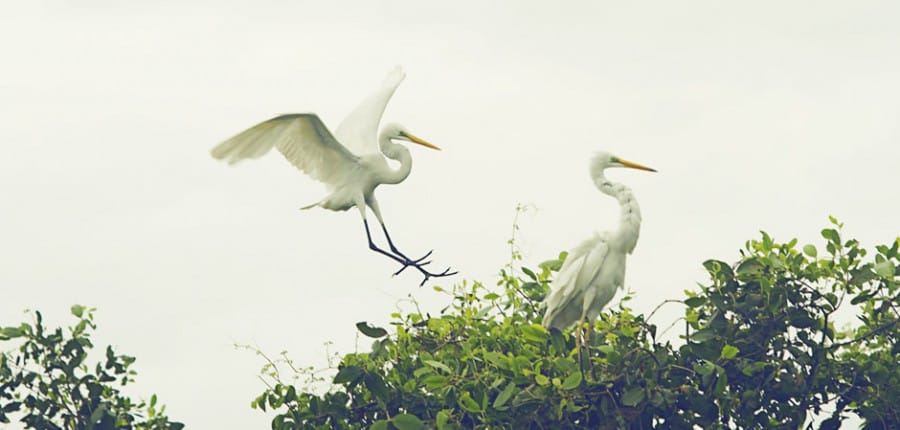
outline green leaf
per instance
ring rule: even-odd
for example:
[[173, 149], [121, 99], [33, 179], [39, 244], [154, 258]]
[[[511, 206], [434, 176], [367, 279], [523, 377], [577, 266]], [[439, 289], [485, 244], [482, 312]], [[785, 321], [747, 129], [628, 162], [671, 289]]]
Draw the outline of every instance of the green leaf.
[[440, 375], [431, 375], [425, 378], [421, 381], [424, 383], [427, 389], [432, 390], [437, 390], [442, 388], [446, 386], [448, 382], [448, 378], [444, 376]]
[[690, 335], [690, 340], [694, 342], [701, 342], [701, 343], [714, 338], [718, 335], [714, 330], [706, 328], [695, 332]]
[[717, 382], [716, 380], [715, 391], [720, 394], [724, 393], [727, 386], [728, 381], [727, 374], [724, 368], [717, 366], [716, 365]]
[[433, 360], [423, 360], [423, 362], [429, 366], [443, 371], [447, 373], [453, 373], [452, 369], [448, 366], [440, 362]]
[[544, 268], [550, 271], [558, 272], [563, 264], [564, 255], [561, 259], [554, 259], [545, 261], [539, 264], [539, 267]]
[[821, 235], [830, 242], [839, 246], [840, 242], [840, 237], [838, 232], [834, 229], [824, 229], [821, 231]]
[[731, 345], [726, 344], [723, 348], [721, 352], [721, 358], [727, 359], [731, 359], [735, 357], [739, 352], [738, 348]]
[[510, 382], [497, 396], [493, 403], [493, 407], [498, 409], [503, 407], [507, 402], [518, 390], [516, 385], [514, 382]]
[[561, 388], [565, 390], [571, 390], [579, 387], [582, 381], [582, 376], [580, 371], [576, 371], [567, 376], [563, 382]]
[[369, 337], [374, 338], [378, 338], [386, 336], [388, 333], [385, 329], [369, 325], [367, 322], [360, 322], [355, 325], [360, 332]]
[[890, 279], [894, 277], [896, 269], [891, 261], [886, 260], [874, 264], [874, 271], [881, 277]]
[[533, 271], [525, 267], [521, 267], [521, 269], [527, 276], [533, 280], [537, 281], [537, 277]]
[[704, 362], [695, 365], [695, 371], [703, 376], [709, 376], [715, 370], [716, 366], [712, 363], [707, 361], [702, 361]]
[[479, 405], [471, 396], [468, 392], [464, 392], [460, 398], [458, 402], [461, 407], [465, 410], [471, 413], [480, 413], [481, 409]]
[[79, 318], [81, 318], [85, 310], [85, 307], [81, 305], [76, 305], [71, 306], [70, 310], [72, 314], [73, 315]]
[[733, 276], [732, 268], [726, 263], [718, 260], [711, 259], [704, 261], [703, 266], [712, 274], [722, 274], [729, 278]]
[[813, 326], [816, 324], [816, 320], [812, 318], [808, 315], [804, 313], [800, 313], [792, 316], [790, 319], [792, 325], [797, 328], [808, 328]]
[[698, 296], [694, 296], [696, 297], [691, 297], [685, 300], [684, 303], [687, 306], [692, 308], [700, 306], [706, 303], [706, 298]]
[[374, 373], [366, 373], [363, 378], [364, 384], [375, 397], [383, 401], [387, 401], [389, 396], [388, 390], [381, 376]]
[[550, 337], [550, 336], [546, 329], [542, 326], [538, 324], [522, 325], [521, 328], [524, 339], [529, 341], [539, 343], [543, 343], [547, 341]]
[[371, 426], [368, 428], [371, 430], [387, 430], [388, 428], [388, 422], [385, 420], [379, 420], [374, 422], [373, 422]]
[[23, 335], [23, 331], [18, 327], [4, 327], [0, 329], [0, 340], [7, 340], [19, 337]]
[[354, 366], [348, 366], [340, 369], [333, 379], [333, 384], [342, 384], [352, 382], [358, 379], [363, 372], [361, 368]]
[[536, 372], [535, 376], [535, 380], [538, 385], [542, 386], [546, 386], [550, 384], [550, 382], [549, 378], [542, 374]]
[[765, 266], [756, 258], [749, 258], [738, 265], [737, 269], [737, 273], [742, 275], [757, 274], [762, 273]]
[[414, 415], [408, 414], [400, 414], [393, 417], [390, 422], [400, 430], [418, 430], [426, 428], [424, 424], [420, 419]]
[[817, 257], [817, 250], [815, 246], [810, 244], [808, 244], [803, 247], [803, 252], [810, 257], [814, 258]]
[[621, 403], [626, 406], [634, 406], [641, 402], [645, 398], [645, 393], [643, 388], [638, 386], [627, 389], [623, 394], [621, 399]]
[[450, 410], [444, 409], [437, 413], [436, 421], [437, 429], [442, 430], [447, 427], [447, 423], [449, 420], [450, 414]]

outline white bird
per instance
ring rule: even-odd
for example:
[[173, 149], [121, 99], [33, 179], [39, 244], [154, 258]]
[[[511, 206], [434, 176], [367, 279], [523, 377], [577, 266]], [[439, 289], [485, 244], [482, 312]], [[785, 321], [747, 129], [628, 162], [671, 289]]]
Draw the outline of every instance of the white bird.
[[[378, 126], [387, 103], [406, 75], [399, 66], [390, 72], [382, 87], [364, 101], [344, 119], [333, 135], [315, 113], [284, 114], [260, 123], [219, 144], [211, 150], [212, 157], [232, 164], [245, 159], [258, 158], [275, 147], [298, 169], [327, 186], [329, 194], [317, 202], [302, 208], [307, 209], [317, 206], [334, 211], [345, 211], [354, 207], [358, 209], [364, 223], [369, 248], [404, 265], [395, 275], [412, 265], [424, 275], [422, 285], [431, 277], [449, 276], [455, 274], [448, 269], [440, 273], [430, 273], [422, 267], [430, 262], [422, 261], [431, 255], [431, 251], [417, 259], [410, 259], [396, 248], [386, 228], [374, 192], [380, 184], [397, 184], [405, 180], [411, 172], [412, 160], [408, 149], [392, 141], [397, 140], [415, 143], [435, 150], [439, 148], [415, 136], [398, 124], [387, 124], [377, 137]], [[382, 250], [373, 242], [366, 217], [366, 206], [372, 210], [383, 230], [391, 251]], [[395, 170], [390, 168], [385, 157], [399, 162], [399, 168]]]
[[[630, 189], [624, 185], [610, 181], [603, 175], [606, 168], [625, 167], [655, 172], [654, 169], [624, 160], [608, 153], [602, 152], [594, 156], [590, 165], [590, 171], [594, 184], [601, 192], [617, 199], [621, 208], [620, 223], [617, 230], [598, 233], [583, 242], [569, 252], [553, 283], [553, 290], [546, 300], [547, 307], [542, 324], [548, 328], [566, 329], [576, 323], [589, 322], [588, 330], [605, 305], [611, 301], [617, 290], [624, 288], [626, 255], [632, 253], [638, 240], [641, 218], [639, 206]], [[584, 343], [588, 341], [587, 331], [584, 335]], [[576, 343], [580, 336], [576, 332]]]

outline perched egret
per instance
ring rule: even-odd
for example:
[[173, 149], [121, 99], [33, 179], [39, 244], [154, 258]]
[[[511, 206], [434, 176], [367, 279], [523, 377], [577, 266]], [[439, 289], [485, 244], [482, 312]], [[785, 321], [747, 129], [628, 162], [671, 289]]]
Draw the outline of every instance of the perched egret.
[[[258, 158], [275, 147], [297, 168], [327, 186], [329, 194], [317, 202], [302, 208], [307, 209], [317, 206], [334, 211], [345, 211], [354, 207], [358, 209], [363, 221], [370, 249], [394, 260], [402, 265], [395, 275], [412, 265], [423, 274], [422, 286], [429, 278], [455, 275], [449, 268], [440, 273], [432, 273], [423, 268], [430, 261], [424, 261], [432, 251], [417, 259], [410, 259], [395, 246], [385, 226], [374, 191], [380, 184], [397, 184], [405, 180], [411, 172], [412, 162], [409, 150], [393, 140], [410, 142], [435, 150], [439, 148], [415, 136], [398, 124], [387, 124], [377, 137], [378, 126], [387, 103], [406, 75], [398, 66], [388, 76], [381, 88], [365, 100], [345, 118], [333, 135], [316, 114], [308, 113], [281, 115], [258, 124], [225, 141], [212, 149], [211, 153], [214, 158], [233, 164], [244, 159]], [[380, 248], [373, 242], [366, 216], [366, 205], [370, 208], [380, 224], [391, 251]], [[390, 168], [385, 157], [399, 162], [399, 168], [395, 170]]]
[[582, 335], [576, 332], [576, 341], [587, 343], [592, 322], [615, 295], [617, 289], [624, 288], [626, 255], [632, 253], [638, 240], [641, 218], [639, 206], [630, 189], [624, 185], [609, 181], [603, 173], [607, 168], [625, 167], [655, 172], [654, 169], [624, 160], [608, 153], [602, 152], [594, 156], [590, 165], [590, 171], [594, 184], [601, 192], [617, 199], [621, 207], [620, 224], [618, 230], [597, 233], [570, 251], [553, 284], [553, 290], [546, 301], [547, 307], [542, 324], [548, 328], [566, 329], [576, 323], [589, 322], [588, 331]]

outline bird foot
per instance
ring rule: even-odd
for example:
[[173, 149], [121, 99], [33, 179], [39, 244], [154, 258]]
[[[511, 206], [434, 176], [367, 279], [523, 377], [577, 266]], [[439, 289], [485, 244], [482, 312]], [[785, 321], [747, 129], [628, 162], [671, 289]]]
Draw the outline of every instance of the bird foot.
[[421, 261], [423, 260], [431, 255], [433, 250], [418, 259], [412, 260], [407, 258], [400, 269], [393, 274], [393, 276], [397, 276], [409, 267], [413, 267], [419, 271], [424, 277], [420, 284], [420, 287], [424, 285], [430, 278], [445, 277], [454, 275], [458, 273], [458, 271], [453, 271], [448, 267], [443, 271], [438, 273], [430, 272], [422, 267], [431, 263], [431, 261]]

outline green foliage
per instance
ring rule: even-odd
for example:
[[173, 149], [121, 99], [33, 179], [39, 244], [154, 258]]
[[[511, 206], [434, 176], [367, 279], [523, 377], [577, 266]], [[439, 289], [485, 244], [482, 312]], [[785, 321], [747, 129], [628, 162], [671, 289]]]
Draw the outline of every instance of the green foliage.
[[[392, 314], [391, 330], [359, 323], [359, 331], [373, 340], [371, 352], [343, 355], [328, 391], [321, 395], [283, 382], [277, 372], [266, 372], [272, 385], [252, 403], [254, 408], [276, 410], [272, 429], [322, 429], [601, 428], [798, 428], [803, 426], [835, 429], [852, 413], [862, 418], [865, 428], [900, 428], [900, 370], [898, 366], [898, 249], [900, 238], [876, 248], [874, 259], [864, 260], [867, 253], [855, 240], [842, 241], [839, 223], [832, 219], [834, 226], [822, 231], [827, 253], [820, 255], [812, 244], [796, 250], [796, 240], [779, 244], [764, 232], [760, 240], [748, 241], [740, 259], [732, 264], [712, 259], [704, 263], [711, 280], [696, 291], [687, 291], [684, 299], [686, 332], [675, 344], [657, 338], [657, 327], [624, 305], [606, 310], [594, 324], [587, 357], [580, 362], [572, 331], [546, 330], [541, 324], [543, 300], [566, 254], [517, 275], [512, 263], [521, 259], [512, 242], [513, 262], [501, 271], [497, 288], [466, 280], [446, 292], [449, 304], [438, 316], [417, 312]], [[838, 310], [855, 313], [861, 324], [842, 330], [834, 329]]]
[[120, 393], [118, 387], [134, 382], [135, 371], [130, 368], [136, 359], [126, 355], [117, 355], [110, 346], [106, 348], [105, 357], [92, 368], [88, 364], [88, 353], [93, 346], [90, 334], [96, 327], [92, 310], [76, 304], [70, 311], [79, 320], [65, 332], [60, 328], [51, 331], [43, 325], [41, 312], [35, 312], [33, 323], [24, 322], [17, 326], [0, 328], [0, 342], [16, 342], [18, 347], [0, 354], [0, 423], [7, 423], [18, 414], [25, 428], [42, 429], [140, 429], [178, 430], [184, 428], [183, 424], [169, 421], [165, 414], [165, 407], [158, 404], [154, 394], [148, 402], [134, 402]]

